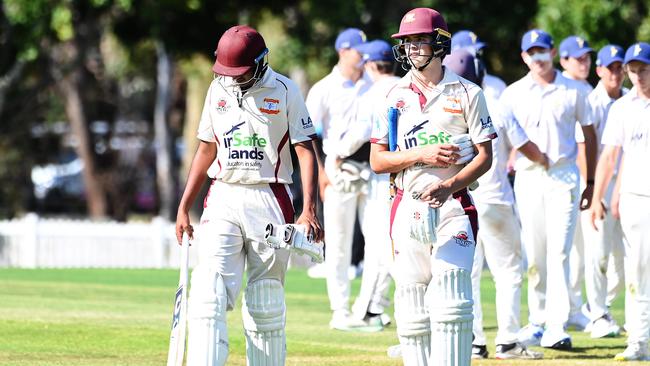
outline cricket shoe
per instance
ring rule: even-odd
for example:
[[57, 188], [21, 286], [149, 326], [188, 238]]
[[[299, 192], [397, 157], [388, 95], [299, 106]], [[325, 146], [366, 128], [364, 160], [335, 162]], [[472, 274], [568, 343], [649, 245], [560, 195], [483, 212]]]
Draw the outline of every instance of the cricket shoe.
[[489, 355], [486, 345], [474, 345], [473, 343], [471, 353], [472, 351], [471, 358], [474, 359], [487, 359]]
[[601, 317], [597, 319], [592, 323], [591, 330], [591, 338], [617, 337], [620, 333], [620, 328], [615, 321], [609, 314], [606, 314]]
[[510, 344], [500, 344], [496, 346], [495, 358], [503, 360], [510, 359], [542, 359], [543, 355], [542, 353], [530, 350], [525, 346], [520, 343], [514, 343]]
[[526, 347], [535, 346], [539, 346], [542, 338], [544, 334], [544, 328], [540, 325], [530, 323], [521, 329], [518, 334], [518, 341]]
[[330, 328], [345, 331], [368, 332], [377, 332], [383, 330], [383, 325], [380, 316], [363, 317], [365, 319], [360, 319], [354, 318], [350, 312], [346, 310], [340, 310], [334, 312], [333, 316], [329, 324]]
[[570, 335], [563, 330], [564, 329], [558, 328], [560, 329], [546, 329], [541, 339], [540, 344], [542, 347], [554, 349], [559, 350], [563, 350], [567, 351], [572, 349], [572, 344]]
[[613, 358], [617, 361], [650, 361], [650, 355], [648, 352], [648, 346], [646, 342], [641, 343], [637, 342], [628, 344], [627, 348], [621, 353], [618, 354]]
[[576, 312], [570, 315], [567, 324], [567, 328], [573, 328], [579, 331], [590, 332], [590, 326], [591, 320], [581, 311]]
[[388, 347], [387, 352], [388, 357], [394, 359], [401, 359], [402, 357], [401, 345], [400, 344], [396, 344]]

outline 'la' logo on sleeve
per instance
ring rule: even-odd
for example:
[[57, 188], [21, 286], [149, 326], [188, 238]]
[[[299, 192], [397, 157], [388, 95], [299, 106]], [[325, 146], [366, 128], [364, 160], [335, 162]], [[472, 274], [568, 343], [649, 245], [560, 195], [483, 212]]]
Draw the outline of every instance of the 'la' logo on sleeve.
[[275, 99], [268, 98], [264, 98], [263, 103], [263, 107], [259, 108], [262, 113], [271, 114], [278, 114], [279, 112], [279, 100]]

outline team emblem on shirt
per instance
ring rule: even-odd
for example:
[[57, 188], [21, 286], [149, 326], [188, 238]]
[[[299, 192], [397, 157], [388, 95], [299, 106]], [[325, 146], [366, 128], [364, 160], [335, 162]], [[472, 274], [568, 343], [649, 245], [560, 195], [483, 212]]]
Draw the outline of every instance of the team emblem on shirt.
[[225, 98], [221, 98], [217, 101], [217, 105], [216, 110], [221, 114], [227, 113], [231, 106], [229, 105], [228, 104], [226, 99]]
[[457, 244], [463, 247], [466, 247], [474, 244], [472, 240], [471, 241], [466, 231], [459, 231], [453, 238]]
[[443, 110], [448, 113], [456, 114], [460, 114], [463, 113], [462, 107], [460, 103], [460, 99], [458, 98], [452, 97], [448, 97], [445, 104], [443, 106]]
[[280, 100], [269, 98], [264, 98], [263, 103], [263, 107], [259, 108], [262, 113], [271, 114], [277, 114], [280, 112], [279, 107]]
[[401, 98], [397, 100], [395, 106], [401, 113], [405, 113], [408, 109], [408, 108], [403, 98], [402, 100]]

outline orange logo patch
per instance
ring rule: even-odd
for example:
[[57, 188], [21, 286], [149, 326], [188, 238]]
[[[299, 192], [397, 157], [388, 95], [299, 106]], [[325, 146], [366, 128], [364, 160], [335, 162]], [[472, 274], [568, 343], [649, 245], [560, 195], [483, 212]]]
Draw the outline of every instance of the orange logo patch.
[[463, 113], [463, 111], [460, 103], [460, 99], [456, 98], [448, 97], [443, 108], [444, 111], [450, 113], [455, 114], [459, 114]]
[[271, 114], [277, 114], [280, 112], [279, 109], [279, 105], [280, 101], [276, 99], [266, 98], [263, 101], [263, 107], [259, 108], [262, 113]]

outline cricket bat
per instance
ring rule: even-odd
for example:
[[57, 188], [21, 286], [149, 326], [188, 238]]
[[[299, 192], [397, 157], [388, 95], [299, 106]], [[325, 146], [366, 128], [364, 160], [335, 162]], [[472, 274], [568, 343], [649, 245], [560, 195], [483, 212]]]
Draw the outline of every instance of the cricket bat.
[[178, 289], [176, 290], [174, 304], [170, 338], [167, 366], [182, 366], [185, 352], [186, 342], [187, 309], [187, 305], [189, 254], [189, 238], [185, 232], [182, 239], [181, 252], [180, 275]]

